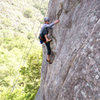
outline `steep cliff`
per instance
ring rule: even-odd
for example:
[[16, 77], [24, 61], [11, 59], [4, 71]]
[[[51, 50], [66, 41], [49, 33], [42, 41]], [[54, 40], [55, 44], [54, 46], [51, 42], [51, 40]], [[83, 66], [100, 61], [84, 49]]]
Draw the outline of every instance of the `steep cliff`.
[[41, 84], [36, 100], [100, 100], [100, 0], [50, 0], [48, 10], [48, 17], [49, 15], [51, 21], [55, 21], [54, 20], [59, 18], [60, 19], [60, 23], [54, 27], [53, 31], [51, 32], [53, 40], [51, 44], [52, 50], [54, 52], [55, 56], [53, 63], [51, 65], [46, 62], [46, 48], [43, 48], [43, 60], [41, 78]]

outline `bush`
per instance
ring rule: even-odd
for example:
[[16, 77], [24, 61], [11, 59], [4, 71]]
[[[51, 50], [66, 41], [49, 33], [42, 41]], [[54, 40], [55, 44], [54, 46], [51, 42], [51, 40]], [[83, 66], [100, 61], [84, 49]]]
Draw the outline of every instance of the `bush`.
[[33, 97], [35, 99], [36, 94], [39, 88], [40, 84], [41, 69], [42, 59], [42, 52], [40, 48], [37, 48], [37, 50], [35, 50], [31, 53], [33, 54], [30, 54], [28, 58], [27, 64], [26, 68], [25, 66], [21, 67], [21, 68], [20, 72], [23, 78], [24, 83], [25, 85], [24, 92], [26, 93], [25, 97], [26, 99], [24, 100], [33, 100]]
[[24, 17], [28, 18], [32, 18], [32, 10], [31, 9], [27, 9], [26, 11], [25, 9], [24, 16]]
[[25, 98], [25, 94], [21, 89], [17, 89], [13, 92], [10, 91], [12, 90], [7, 90], [0, 95], [0, 100], [25, 100], [24, 96]]
[[33, 33], [29, 32], [27, 34], [27, 38], [30, 40], [36, 37], [35, 36]]
[[2, 24], [6, 26], [7, 27], [11, 26], [12, 24], [11, 20], [7, 18], [3, 18], [5, 19], [2, 19]]

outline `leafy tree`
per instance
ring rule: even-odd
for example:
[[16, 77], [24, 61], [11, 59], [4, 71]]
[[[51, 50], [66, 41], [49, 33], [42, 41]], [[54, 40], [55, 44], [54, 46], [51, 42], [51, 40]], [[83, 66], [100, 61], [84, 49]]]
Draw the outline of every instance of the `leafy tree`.
[[30, 54], [28, 58], [27, 64], [26, 68], [25, 66], [21, 67], [20, 73], [21, 73], [23, 80], [24, 86], [25, 84], [24, 91], [26, 93], [25, 98], [25, 100], [33, 100], [34, 97], [35, 99], [35, 97], [40, 85], [40, 78], [41, 72], [40, 74], [41, 70], [40, 71], [41, 67], [42, 59], [42, 54], [41, 49], [37, 49], [39, 50], [34, 50], [32, 54]]

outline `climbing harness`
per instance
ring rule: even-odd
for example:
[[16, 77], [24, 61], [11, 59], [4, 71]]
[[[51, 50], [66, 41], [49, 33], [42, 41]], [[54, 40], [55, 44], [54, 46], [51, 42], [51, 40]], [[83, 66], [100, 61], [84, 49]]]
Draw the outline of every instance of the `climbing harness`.
[[43, 42], [46, 43], [46, 40], [44, 39], [40, 36], [39, 35], [40, 43], [43, 44]]

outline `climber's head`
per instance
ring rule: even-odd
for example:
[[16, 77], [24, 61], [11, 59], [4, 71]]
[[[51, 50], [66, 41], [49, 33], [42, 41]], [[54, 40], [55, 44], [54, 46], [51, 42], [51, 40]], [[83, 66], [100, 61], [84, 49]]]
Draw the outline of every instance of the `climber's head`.
[[45, 24], [49, 24], [49, 19], [50, 18], [46, 17], [44, 19]]

